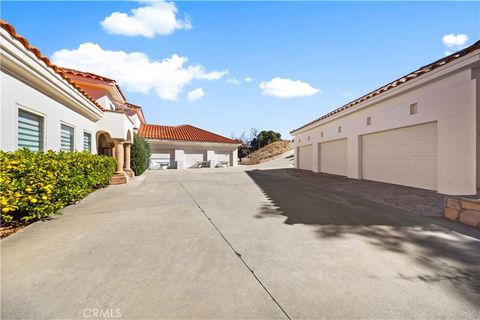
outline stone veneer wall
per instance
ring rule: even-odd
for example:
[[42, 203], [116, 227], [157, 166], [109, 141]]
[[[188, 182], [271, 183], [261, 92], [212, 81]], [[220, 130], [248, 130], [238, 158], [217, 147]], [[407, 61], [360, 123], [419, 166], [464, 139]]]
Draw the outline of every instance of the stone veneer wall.
[[446, 202], [446, 207], [444, 212], [444, 216], [449, 219], [458, 221], [462, 223], [480, 228], [480, 199], [461, 198], [447, 197]]

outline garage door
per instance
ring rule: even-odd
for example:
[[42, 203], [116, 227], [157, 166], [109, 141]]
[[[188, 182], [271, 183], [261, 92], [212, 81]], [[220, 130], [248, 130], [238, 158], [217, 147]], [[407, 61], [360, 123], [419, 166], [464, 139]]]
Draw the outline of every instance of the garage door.
[[297, 151], [299, 169], [312, 170], [312, 145], [306, 145], [308, 146], [304, 146], [298, 147], [298, 153]]
[[228, 162], [226, 163], [230, 164], [230, 160], [229, 162], [230, 157], [230, 153], [228, 152], [215, 152], [214, 157], [215, 163], [224, 162]]
[[150, 160], [150, 168], [152, 169], [156, 169], [169, 167], [172, 165], [174, 158], [174, 150], [152, 148], [153, 150], [151, 154]]
[[319, 147], [320, 158], [320, 162], [319, 166], [320, 172], [346, 176], [347, 174], [347, 139], [342, 139], [321, 143]]
[[186, 150], [184, 152], [184, 168], [188, 168], [196, 166], [197, 162], [200, 161], [206, 161], [206, 151], [198, 150], [194, 151]]
[[437, 127], [436, 123], [424, 124], [376, 133], [362, 136], [362, 178], [366, 179], [433, 190], [437, 190]]

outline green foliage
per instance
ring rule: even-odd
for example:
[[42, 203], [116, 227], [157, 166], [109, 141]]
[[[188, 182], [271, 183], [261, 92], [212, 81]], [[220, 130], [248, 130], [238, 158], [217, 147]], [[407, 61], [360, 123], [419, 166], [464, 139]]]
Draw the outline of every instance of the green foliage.
[[250, 153], [250, 151], [247, 145], [243, 144], [238, 148], [238, 158], [243, 159], [241, 158], [247, 157]]
[[261, 131], [251, 140], [250, 145], [251, 149], [256, 150], [258, 150], [274, 142], [281, 140], [281, 134], [277, 132], [270, 130], [269, 131], [263, 130], [264, 131]]
[[50, 216], [60, 209], [81, 199], [95, 189], [108, 185], [115, 168], [115, 158], [91, 154], [87, 152], [31, 152], [27, 148], [13, 152], [6, 152], [0, 151], [0, 197], [2, 225], [13, 221], [20, 220], [28, 221], [41, 219]]
[[134, 137], [134, 141], [131, 147], [131, 168], [134, 172], [136, 176], [140, 175], [148, 169], [150, 165], [150, 155], [151, 157], [150, 147], [146, 140], [142, 138], [135, 134]]

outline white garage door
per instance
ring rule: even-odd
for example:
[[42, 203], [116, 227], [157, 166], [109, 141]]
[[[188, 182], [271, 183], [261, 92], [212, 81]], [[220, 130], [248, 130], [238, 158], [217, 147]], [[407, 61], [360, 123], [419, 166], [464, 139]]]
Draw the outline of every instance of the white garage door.
[[304, 146], [298, 147], [297, 158], [298, 156], [298, 163], [299, 169], [312, 170], [312, 145], [308, 145]]
[[184, 168], [188, 168], [196, 166], [197, 162], [200, 161], [206, 161], [206, 151], [198, 150], [190, 151], [192, 150], [185, 150], [184, 153]]
[[437, 190], [437, 127], [436, 123], [430, 123], [365, 135], [362, 138], [362, 178], [366, 179], [433, 190]]
[[347, 174], [347, 139], [341, 139], [339, 140], [329, 141], [320, 144], [319, 149], [320, 156], [319, 157], [320, 162], [319, 166], [320, 172], [346, 176]]
[[168, 167], [173, 164], [174, 156], [174, 150], [161, 149], [151, 148], [153, 149], [151, 155], [150, 160], [150, 168], [153, 169], [158, 169], [164, 167]]
[[214, 157], [214, 159], [216, 163], [221, 162], [226, 162], [230, 163], [229, 161], [230, 157], [230, 153], [228, 152], [215, 152]]

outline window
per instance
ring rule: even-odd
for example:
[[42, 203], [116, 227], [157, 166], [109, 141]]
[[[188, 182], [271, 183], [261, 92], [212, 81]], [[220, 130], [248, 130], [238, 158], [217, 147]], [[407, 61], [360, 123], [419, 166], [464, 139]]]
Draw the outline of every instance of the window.
[[322, 130], [321, 135], [322, 139], [324, 135], [324, 134]]
[[340, 126], [338, 126], [338, 133], [341, 133], [342, 131], [342, 127]]
[[301, 143], [301, 139], [299, 137], [298, 142]]
[[43, 117], [37, 115], [26, 111], [19, 108], [18, 113], [18, 147], [22, 148], [26, 147], [32, 151], [42, 151], [44, 146], [43, 145], [43, 133], [44, 121]]
[[83, 141], [83, 150], [86, 151], [91, 152], [91, 134], [86, 132], [84, 132]]
[[307, 140], [310, 141], [310, 136], [309, 137], [308, 135]]
[[418, 111], [418, 104], [416, 103], [412, 103], [414, 104], [410, 104], [410, 115], [416, 114]]
[[61, 151], [73, 151], [74, 149], [74, 128], [66, 125], [65, 124], [61, 124]]
[[371, 117], [367, 117], [366, 120], [366, 125], [369, 126], [371, 125]]

